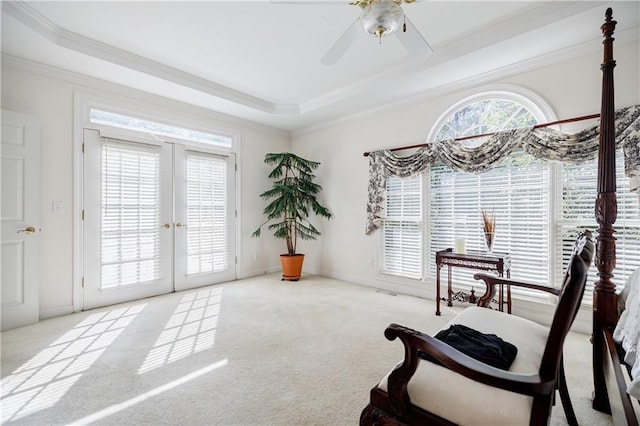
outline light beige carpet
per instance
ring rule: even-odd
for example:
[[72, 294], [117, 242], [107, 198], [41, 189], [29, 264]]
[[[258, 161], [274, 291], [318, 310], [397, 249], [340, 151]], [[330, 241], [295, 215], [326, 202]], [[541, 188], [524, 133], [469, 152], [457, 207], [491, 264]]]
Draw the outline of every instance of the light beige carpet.
[[[402, 344], [385, 340], [383, 330], [393, 321], [431, 334], [465, 307], [444, 308], [442, 317], [435, 317], [433, 301], [402, 295], [393, 295], [370, 288], [315, 276], [307, 276], [298, 282], [282, 282], [276, 274], [147, 299], [42, 321], [38, 324], [2, 333], [2, 423], [11, 424], [50, 425], [77, 424], [132, 425], [356, 425], [361, 411], [367, 403], [369, 390], [402, 356]], [[571, 334], [566, 345], [565, 359], [570, 391], [581, 424], [610, 424], [609, 418], [590, 409], [591, 375], [590, 346], [586, 335]], [[559, 405], [554, 411], [552, 424], [567, 424]]]

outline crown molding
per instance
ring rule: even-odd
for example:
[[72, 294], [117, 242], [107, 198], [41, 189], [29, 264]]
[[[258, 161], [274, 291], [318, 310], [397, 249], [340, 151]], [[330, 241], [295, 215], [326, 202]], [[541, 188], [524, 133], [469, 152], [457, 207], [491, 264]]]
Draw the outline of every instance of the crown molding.
[[[381, 106], [369, 109], [318, 124], [291, 131], [292, 139], [316, 132], [410, 106], [461, 91], [500, 82], [499, 80], [507, 78], [589, 54], [599, 52], [601, 48], [597, 41], [593, 39], [573, 46], [561, 49], [500, 68], [434, 88], [430, 88], [414, 95], [402, 97], [396, 101], [386, 103]], [[639, 26], [623, 29], [615, 35], [619, 46], [638, 41], [638, 34]]]
[[39, 13], [23, 1], [3, 2], [2, 9], [28, 27], [58, 46], [65, 48], [103, 60], [177, 84], [193, 89], [242, 105], [267, 113], [277, 115], [300, 115], [299, 106], [295, 104], [279, 103], [274, 103], [246, 93], [183, 71], [110, 45], [67, 30], [58, 26]]
[[3, 67], [9, 67], [50, 78], [64, 81], [81, 87], [87, 90], [97, 90], [133, 99], [137, 101], [143, 100], [157, 106], [169, 109], [173, 109], [198, 116], [205, 119], [214, 120], [228, 126], [235, 127], [243, 127], [283, 137], [290, 138], [290, 132], [285, 130], [252, 121], [191, 104], [110, 82], [93, 77], [44, 64], [2, 52], [0, 61]]
[[[211, 106], [199, 106], [191, 104], [185, 99], [175, 100], [165, 97], [79, 73], [43, 64], [3, 53], [2, 58], [10, 66], [69, 81], [93, 88], [98, 88], [131, 97], [133, 93], [144, 94], [144, 98], [161, 105], [174, 107], [180, 105], [181, 110], [199, 111], [198, 114], [224, 122], [293, 137], [297, 137], [367, 117], [402, 108], [459, 91], [481, 86], [595, 51], [599, 45], [595, 39], [486, 72], [434, 87], [423, 87], [419, 93], [406, 95], [397, 100], [382, 100], [373, 107], [369, 104], [352, 113], [347, 112], [337, 119], [326, 118], [332, 114], [344, 110], [351, 100], [362, 103], [370, 89], [381, 78], [388, 78], [402, 71], [402, 75], [414, 79], [427, 75], [429, 70], [421, 72], [422, 61], [397, 65], [380, 74], [363, 79], [351, 85], [296, 104], [271, 102], [185, 72], [61, 28], [40, 14], [23, 0], [2, 2], [2, 9], [26, 26], [56, 45], [148, 75], [216, 98], [221, 102], [251, 109], [251, 113], [242, 118], [218, 111]], [[615, 36], [619, 43], [638, 38], [638, 25], [618, 32]], [[278, 130], [278, 125], [258, 122], [269, 114], [272, 124], [284, 119], [289, 122]], [[479, 40], [488, 35], [476, 34], [473, 41], [477, 47], [483, 46]], [[573, 7], [566, 10], [562, 9], [562, 13], [576, 12]], [[312, 121], [315, 116], [317, 124], [304, 124]], [[448, 58], [442, 57], [437, 61], [444, 63]], [[542, 19], [536, 15], [531, 20]]]

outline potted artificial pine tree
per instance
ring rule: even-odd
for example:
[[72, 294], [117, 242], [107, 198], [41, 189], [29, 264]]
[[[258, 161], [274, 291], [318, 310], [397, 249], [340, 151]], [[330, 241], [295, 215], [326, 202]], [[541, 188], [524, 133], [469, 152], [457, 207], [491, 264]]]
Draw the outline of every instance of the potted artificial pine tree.
[[321, 234], [308, 220], [310, 211], [329, 220], [332, 216], [327, 208], [321, 205], [317, 199], [322, 187], [314, 182], [315, 178], [313, 172], [321, 163], [304, 159], [292, 153], [266, 153], [264, 163], [274, 166], [268, 177], [273, 180], [273, 187], [262, 193], [259, 197], [269, 201], [263, 212], [267, 219], [251, 236], [260, 237], [262, 226], [268, 224], [268, 228], [276, 238], [286, 239], [287, 253], [280, 255], [283, 271], [283, 280], [290, 280], [297, 281], [301, 276], [302, 265], [304, 260], [304, 254], [296, 253], [297, 239], [314, 240]]

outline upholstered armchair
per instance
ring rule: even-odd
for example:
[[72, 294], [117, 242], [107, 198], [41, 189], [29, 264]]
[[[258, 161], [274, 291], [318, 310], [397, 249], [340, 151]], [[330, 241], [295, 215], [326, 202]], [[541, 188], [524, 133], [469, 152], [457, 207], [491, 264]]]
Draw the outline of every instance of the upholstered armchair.
[[[571, 425], [576, 422], [569, 400], [562, 368], [562, 350], [564, 341], [580, 306], [594, 249], [590, 231], [585, 231], [578, 238], [563, 281], [559, 287], [534, 285], [484, 274], [474, 276], [485, 283], [486, 290], [477, 306], [467, 308], [446, 325], [443, 330], [454, 324], [461, 324], [483, 333], [494, 334], [517, 347], [517, 354], [508, 371], [489, 366], [462, 353], [440, 340], [420, 332], [393, 323], [383, 333], [388, 340], [399, 339], [404, 346], [404, 360], [392, 369], [371, 391], [369, 405], [362, 411], [360, 425], [385, 424], [440, 424], [535, 425], [548, 423], [556, 389], [560, 387], [566, 414]], [[487, 308], [499, 284], [506, 284], [544, 291], [559, 296], [550, 327], [523, 318]], [[422, 358], [426, 356], [437, 360], [441, 365]]]

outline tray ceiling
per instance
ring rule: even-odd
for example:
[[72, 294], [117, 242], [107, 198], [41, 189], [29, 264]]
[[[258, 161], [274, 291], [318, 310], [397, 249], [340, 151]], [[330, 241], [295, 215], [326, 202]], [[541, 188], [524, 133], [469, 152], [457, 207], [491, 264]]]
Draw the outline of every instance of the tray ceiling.
[[600, 50], [600, 30], [605, 8], [610, 4], [619, 23], [616, 32], [617, 42], [640, 38], [638, 2], [550, 1], [468, 1], [418, 1], [401, 7], [435, 51], [425, 59], [413, 59], [394, 36], [379, 41], [363, 33], [335, 65], [325, 66], [319, 60], [359, 14], [359, 8], [344, 1], [307, 1], [91, 2], [2, 2], [2, 52], [9, 57], [21, 58], [145, 91], [289, 131], [299, 131], [432, 96], [509, 75], [581, 54]]

